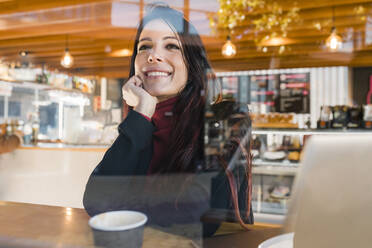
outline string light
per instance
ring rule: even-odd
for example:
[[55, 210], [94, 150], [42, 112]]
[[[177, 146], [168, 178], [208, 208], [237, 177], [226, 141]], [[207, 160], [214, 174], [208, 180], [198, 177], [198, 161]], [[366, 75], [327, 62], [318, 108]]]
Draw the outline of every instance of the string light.
[[[267, 46], [262, 42], [264, 42], [271, 38], [279, 37], [286, 38], [288, 33], [289, 27], [292, 23], [295, 23], [300, 20], [299, 12], [300, 10], [295, 2], [292, 6], [286, 6], [286, 8], [277, 3], [264, 0], [219, 0], [220, 7], [215, 15], [209, 15], [209, 24], [215, 34], [220, 30], [227, 30], [231, 34], [235, 34], [237, 38], [240, 35], [244, 36], [250, 33], [255, 36], [254, 40], [257, 46]], [[242, 31], [241, 27], [250, 26], [252, 29]], [[286, 44], [280, 43], [275, 46], [285, 45]]]

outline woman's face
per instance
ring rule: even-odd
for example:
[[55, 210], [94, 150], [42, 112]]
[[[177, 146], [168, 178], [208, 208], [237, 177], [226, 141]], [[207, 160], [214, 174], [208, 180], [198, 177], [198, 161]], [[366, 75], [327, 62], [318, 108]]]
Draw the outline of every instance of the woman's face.
[[139, 76], [143, 81], [144, 88], [150, 95], [155, 96], [161, 101], [176, 95], [183, 89], [187, 81], [187, 69], [183, 57], [182, 45], [179, 38], [165, 22], [160, 20], [153, 20], [146, 25], [140, 35], [137, 50], [137, 55], [135, 59], [135, 74]]

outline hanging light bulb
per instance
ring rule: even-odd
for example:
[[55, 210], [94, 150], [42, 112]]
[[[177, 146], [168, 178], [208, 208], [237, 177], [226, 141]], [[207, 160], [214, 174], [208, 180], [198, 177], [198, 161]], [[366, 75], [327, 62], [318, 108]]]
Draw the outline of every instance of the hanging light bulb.
[[228, 36], [227, 39], [226, 43], [223, 45], [222, 50], [222, 55], [225, 57], [229, 58], [235, 56], [236, 52], [236, 47], [231, 41], [230, 36]]
[[342, 38], [337, 34], [336, 29], [337, 28], [333, 27], [330, 35], [326, 40], [326, 46], [332, 51], [336, 51], [342, 48]]
[[65, 52], [61, 59], [61, 62], [60, 62], [63, 67], [67, 68], [71, 68], [73, 66], [74, 62], [74, 60], [72, 56], [69, 51], [68, 46], [68, 38], [66, 35], [66, 45]]
[[73, 65], [74, 60], [70, 53], [68, 49], [66, 47], [65, 52], [61, 60], [61, 65], [66, 68], [71, 68]]
[[330, 36], [326, 39], [326, 46], [332, 51], [336, 51], [342, 48], [342, 37], [337, 34], [335, 24], [335, 7], [333, 7], [332, 10], [332, 27]]

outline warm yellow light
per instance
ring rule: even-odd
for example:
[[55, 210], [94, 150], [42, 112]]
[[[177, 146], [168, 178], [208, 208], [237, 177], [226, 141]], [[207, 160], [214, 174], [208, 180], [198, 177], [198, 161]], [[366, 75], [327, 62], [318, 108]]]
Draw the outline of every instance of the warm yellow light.
[[332, 28], [331, 34], [330, 35], [326, 40], [326, 46], [332, 51], [336, 51], [342, 48], [342, 39], [337, 33], [335, 28]]
[[230, 39], [228, 38], [225, 44], [223, 45], [222, 50], [222, 55], [225, 57], [229, 58], [235, 56], [236, 52], [236, 46], [232, 43]]
[[131, 56], [132, 54], [132, 52], [128, 49], [119, 49], [121, 50], [116, 50], [110, 53], [110, 56], [115, 57], [124, 57]]
[[26, 57], [28, 54], [28, 52], [26, 51], [21, 51], [20, 54], [22, 57]]
[[284, 37], [272, 37], [268, 39], [266, 39], [259, 44], [262, 46], [275, 46], [288, 45], [293, 43], [295, 42], [291, 39]]
[[61, 59], [61, 65], [66, 68], [71, 68], [73, 66], [74, 60], [70, 53], [69, 53], [68, 49], [66, 49], [64, 54], [62, 58]]

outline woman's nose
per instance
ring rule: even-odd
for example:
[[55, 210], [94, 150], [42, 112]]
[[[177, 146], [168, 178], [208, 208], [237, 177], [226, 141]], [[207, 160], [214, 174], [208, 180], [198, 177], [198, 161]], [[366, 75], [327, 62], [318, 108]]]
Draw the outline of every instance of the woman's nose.
[[148, 57], [148, 62], [150, 63], [154, 63], [155, 61], [158, 62], [162, 62], [162, 60], [161, 56], [157, 55], [159, 54], [154, 53], [150, 53]]

